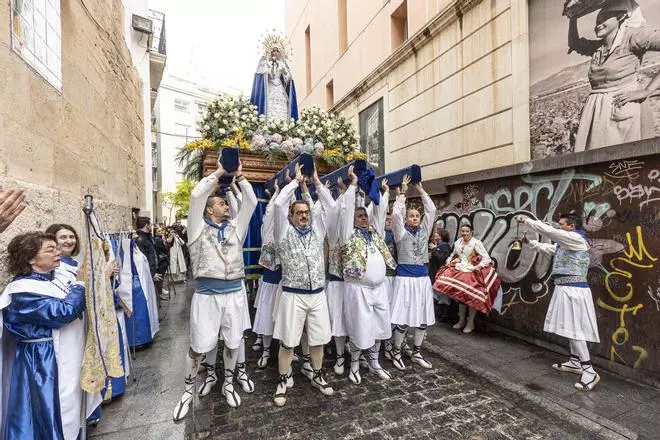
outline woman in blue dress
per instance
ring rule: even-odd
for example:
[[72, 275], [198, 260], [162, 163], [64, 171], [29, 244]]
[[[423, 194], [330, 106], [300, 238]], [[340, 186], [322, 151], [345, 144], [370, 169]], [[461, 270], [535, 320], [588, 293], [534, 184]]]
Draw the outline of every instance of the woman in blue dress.
[[5, 440], [24, 439], [39, 439], [74, 440], [79, 436], [80, 422], [80, 392], [71, 394], [71, 389], [79, 389], [79, 383], [75, 383], [75, 377], [80, 375], [80, 366], [71, 361], [82, 355], [83, 346], [72, 346], [67, 343], [72, 329], [75, 334], [85, 308], [85, 290], [83, 284], [54, 276], [55, 270], [60, 264], [60, 256], [55, 235], [39, 232], [32, 232], [15, 236], [8, 245], [8, 270], [15, 277], [0, 296], [0, 307], [3, 311], [4, 337], [12, 337], [17, 343], [9, 390], [9, 401], [6, 417]]

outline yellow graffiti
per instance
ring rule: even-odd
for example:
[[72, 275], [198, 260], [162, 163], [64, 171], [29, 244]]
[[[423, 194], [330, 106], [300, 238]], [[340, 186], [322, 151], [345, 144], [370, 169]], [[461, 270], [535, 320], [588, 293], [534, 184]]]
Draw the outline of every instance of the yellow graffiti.
[[[633, 285], [628, 281], [624, 282], [627, 290], [622, 296], [615, 293], [610, 281], [615, 277], [622, 277], [628, 280], [632, 279], [632, 273], [617, 266], [617, 262], [621, 262], [634, 267], [645, 269], [649, 269], [653, 268], [654, 262], [658, 260], [650, 254], [644, 245], [641, 226], [637, 226], [636, 229], [638, 243], [637, 247], [633, 246], [631, 234], [626, 232], [626, 237], [628, 244], [628, 250], [624, 250], [625, 257], [618, 257], [611, 260], [610, 265], [614, 271], [606, 274], [606, 288], [611, 297], [618, 302], [627, 302], [633, 297]], [[642, 264], [646, 257], [650, 262], [646, 264]], [[636, 261], [631, 260], [634, 256]]]
[[[610, 261], [610, 267], [614, 270], [606, 275], [605, 286], [611, 299], [619, 303], [624, 303], [620, 308], [608, 304], [599, 297], [596, 304], [603, 309], [618, 314], [619, 327], [611, 334], [610, 361], [614, 362], [618, 358], [622, 363], [628, 364], [617, 351], [617, 347], [621, 347], [629, 342], [630, 334], [626, 324], [625, 314], [630, 312], [633, 317], [645, 306], [640, 303], [631, 308], [628, 302], [633, 298], [634, 290], [631, 280], [633, 275], [629, 270], [626, 270], [622, 267], [633, 267], [641, 269], [652, 269], [657, 258], [651, 255], [645, 246], [641, 226], [636, 226], [636, 246], [634, 245], [631, 233], [626, 233], [628, 249], [624, 251], [625, 257], [616, 257]], [[648, 353], [646, 349], [637, 345], [632, 345], [632, 350], [639, 353], [633, 367], [638, 368], [647, 357]], [[624, 291], [618, 291], [617, 285], [626, 287]], [[615, 280], [623, 280], [625, 283], [616, 283]]]

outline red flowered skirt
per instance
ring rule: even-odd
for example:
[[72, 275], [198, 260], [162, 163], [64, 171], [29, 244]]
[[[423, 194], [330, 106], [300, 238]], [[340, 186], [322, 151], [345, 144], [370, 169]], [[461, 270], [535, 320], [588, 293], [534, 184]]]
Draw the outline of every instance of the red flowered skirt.
[[443, 266], [437, 272], [436, 278], [432, 289], [449, 296], [485, 314], [489, 314], [501, 283], [501, 281], [496, 272], [492, 264], [478, 271], [468, 272], [463, 272], [458, 270], [453, 266]]

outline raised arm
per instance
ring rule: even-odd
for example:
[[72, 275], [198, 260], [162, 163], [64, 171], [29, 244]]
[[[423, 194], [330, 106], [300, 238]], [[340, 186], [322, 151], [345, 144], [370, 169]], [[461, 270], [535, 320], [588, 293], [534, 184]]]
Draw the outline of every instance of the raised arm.
[[234, 191], [227, 191], [226, 194], [227, 203], [229, 207], [230, 214], [230, 218], [236, 218], [237, 215], [239, 210], [239, 204], [237, 199], [233, 192]]
[[372, 207], [372, 211], [369, 215], [371, 225], [374, 229], [381, 237], [385, 237], [385, 218], [388, 210], [389, 190], [387, 179], [383, 179], [381, 183], [381, 191], [382, 191], [380, 204], [376, 206], [373, 202], [369, 205]]
[[274, 201], [278, 195], [280, 191], [278, 186], [276, 186], [276, 189], [273, 195], [267, 204], [264, 216], [263, 216], [261, 232], [262, 239], [262, 243], [266, 244], [274, 241], [274, 218], [275, 206]]
[[586, 241], [581, 235], [576, 232], [563, 231], [563, 230], [555, 228], [538, 220], [533, 220], [527, 217], [519, 216], [522, 223], [531, 229], [556, 242], [561, 244], [565, 249], [579, 251], [588, 250], [589, 247]]
[[188, 220], [188, 237], [189, 243], [195, 241], [201, 232], [204, 224], [203, 217], [207, 199], [214, 191], [218, 184], [218, 179], [224, 174], [224, 170], [218, 161], [218, 168], [215, 172], [204, 178], [195, 186], [191, 193]]
[[274, 220], [274, 240], [279, 243], [281, 241], [285, 238], [287, 228], [289, 224], [288, 218], [290, 201], [296, 190], [299, 186], [298, 182], [295, 178], [285, 186], [277, 196], [274, 201], [274, 210], [273, 214]]
[[433, 231], [433, 227], [435, 222], [437, 209], [435, 205], [430, 197], [426, 192], [423, 187], [421, 183], [415, 185], [417, 189], [420, 193], [421, 199], [423, 203], [424, 209], [424, 215], [423, 224], [430, 236]]
[[343, 193], [341, 202], [342, 204], [341, 213], [338, 219], [338, 225], [339, 227], [337, 245], [344, 245], [349, 241], [354, 229], [354, 220], [356, 207], [357, 187], [357, 177], [350, 168], [349, 171], [349, 175], [351, 178], [351, 182], [347, 190]]
[[597, 40], [590, 40], [580, 37], [577, 24], [577, 18], [571, 18], [569, 21], [568, 40], [569, 54], [574, 51], [583, 56], [592, 56], [601, 44], [601, 42]]
[[314, 182], [315, 184], [319, 202], [321, 205], [321, 210], [314, 213], [314, 224], [318, 231], [323, 235], [327, 234], [329, 225], [334, 222], [335, 225], [337, 221], [337, 205], [330, 191], [320, 180], [319, 180], [315, 170], [314, 175]]
[[243, 196], [243, 200], [240, 204], [236, 219], [237, 231], [242, 240], [244, 241], [248, 233], [250, 221], [258, 203], [256, 195], [252, 186], [243, 176], [237, 178], [239, 187]]

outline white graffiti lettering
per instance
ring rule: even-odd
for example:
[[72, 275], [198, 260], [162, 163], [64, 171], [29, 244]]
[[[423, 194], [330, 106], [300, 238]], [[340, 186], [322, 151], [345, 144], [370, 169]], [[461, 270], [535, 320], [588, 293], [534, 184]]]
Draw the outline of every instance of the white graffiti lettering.
[[614, 188], [614, 193], [621, 205], [625, 201], [634, 202], [639, 201], [639, 207], [640, 209], [653, 202], [660, 201], [660, 188], [654, 186], [650, 186], [639, 184], [635, 184], [629, 183], [627, 187], [616, 185]]

